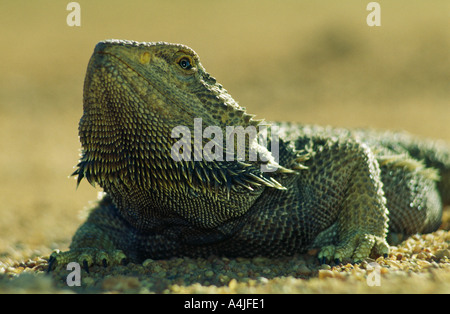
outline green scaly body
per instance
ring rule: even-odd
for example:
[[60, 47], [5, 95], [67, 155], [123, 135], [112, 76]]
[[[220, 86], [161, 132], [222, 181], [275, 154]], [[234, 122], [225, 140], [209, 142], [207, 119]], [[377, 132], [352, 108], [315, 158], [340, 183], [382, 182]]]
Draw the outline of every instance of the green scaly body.
[[[49, 265], [78, 261], [88, 266], [94, 264], [112, 264], [128, 259], [134, 262], [176, 256], [205, 256], [214, 255], [237, 256], [280, 256], [301, 253], [312, 247], [320, 248], [318, 257], [323, 261], [361, 260], [371, 255], [388, 254], [388, 242], [416, 233], [431, 232], [439, 227], [443, 204], [450, 204], [450, 148], [444, 143], [420, 140], [408, 134], [362, 130], [350, 130], [283, 123], [268, 123], [268, 129], [280, 137], [278, 156], [251, 137], [244, 145], [235, 140], [233, 148], [216, 133], [227, 136], [227, 126], [260, 127], [266, 124], [248, 115], [202, 66], [196, 53], [186, 46], [163, 43], [140, 43], [128, 41], [111, 40], [98, 43], [88, 66], [84, 89], [84, 111], [79, 130], [83, 151], [76, 173], [79, 182], [84, 178], [101, 186], [106, 194], [75, 235], [69, 251], [52, 255]], [[202, 118], [202, 133], [210, 126], [216, 126], [215, 137], [195, 139], [193, 133], [182, 141], [171, 133], [178, 125], [194, 130], [194, 118]], [[191, 145], [191, 161], [174, 161], [170, 150], [178, 143]], [[240, 144], [247, 158], [252, 147], [258, 154], [257, 160], [226, 161], [227, 148], [237, 152]], [[223, 160], [208, 161], [197, 153], [209, 143], [214, 143], [214, 153], [223, 152]], [[271, 169], [276, 171], [262, 171], [263, 167]]]

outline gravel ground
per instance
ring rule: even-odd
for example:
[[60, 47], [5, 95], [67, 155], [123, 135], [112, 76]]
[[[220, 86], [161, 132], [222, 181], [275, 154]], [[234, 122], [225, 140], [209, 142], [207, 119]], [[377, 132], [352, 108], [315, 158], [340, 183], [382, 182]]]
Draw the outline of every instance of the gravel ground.
[[50, 0], [44, 1], [2, 1], [2, 34], [6, 49], [0, 49], [2, 68], [0, 72], [0, 234], [0, 293], [38, 292], [151, 293], [331, 293], [335, 292], [400, 293], [406, 292], [429, 293], [449, 292], [450, 273], [448, 260], [450, 220], [446, 214], [443, 230], [429, 235], [413, 237], [393, 248], [389, 258], [355, 265], [319, 266], [312, 251], [302, 256], [279, 259], [231, 259], [221, 258], [148, 261], [143, 264], [109, 268], [93, 267], [89, 273], [81, 272], [81, 287], [68, 287], [65, 280], [70, 271], [61, 269], [46, 275], [47, 257], [55, 249], [67, 249], [71, 237], [83, 220], [76, 215], [97, 193], [86, 181], [75, 191], [75, 181], [67, 179], [78, 159], [79, 142], [77, 128], [82, 112], [82, 89], [86, 66], [95, 44], [100, 40], [114, 38], [154, 41], [162, 40], [187, 44], [199, 53], [205, 66], [249, 112], [261, 118], [342, 127], [406, 130], [418, 136], [450, 141], [450, 91], [448, 87], [450, 34], [448, 23], [449, 1], [391, 1], [382, 3], [382, 27], [368, 27], [366, 4], [359, 1], [289, 1], [278, 6], [271, 1], [202, 1], [191, 1], [187, 7], [183, 1], [138, 1], [138, 5], [129, 6], [120, 1], [91, 1], [82, 3], [82, 27], [67, 27], [65, 4]]
[[106, 268], [95, 266], [91, 268], [89, 274], [81, 270], [81, 287], [68, 287], [66, 280], [71, 271], [64, 269], [57, 269], [50, 274], [46, 274], [47, 257], [36, 256], [19, 263], [20, 255], [36, 255], [39, 251], [31, 252], [25, 247], [19, 248], [0, 259], [0, 293], [232, 293], [450, 293], [450, 230], [450, 210], [445, 210], [443, 229], [430, 234], [412, 236], [397, 246], [392, 247], [388, 258], [369, 259], [359, 264], [319, 265], [315, 257], [317, 250], [312, 250], [306, 254], [290, 257], [271, 259], [259, 257], [253, 258], [239, 258], [211, 257], [206, 259], [176, 258], [165, 260], [147, 260], [141, 265], [132, 264]]

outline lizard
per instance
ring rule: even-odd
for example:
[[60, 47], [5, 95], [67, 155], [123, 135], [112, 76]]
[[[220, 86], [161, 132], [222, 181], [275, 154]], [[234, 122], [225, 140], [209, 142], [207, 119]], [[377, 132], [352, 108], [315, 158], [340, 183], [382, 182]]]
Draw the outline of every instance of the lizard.
[[[87, 271], [93, 265], [112, 265], [130, 262], [139, 263], [147, 259], [163, 259], [177, 256], [206, 257], [213, 255], [230, 257], [291, 256], [317, 247], [319, 263], [359, 262], [371, 256], [387, 256], [390, 244], [416, 233], [430, 233], [440, 226], [443, 205], [450, 205], [450, 148], [446, 142], [419, 138], [408, 133], [362, 129], [346, 129], [294, 123], [267, 122], [247, 113], [202, 65], [198, 55], [186, 45], [159, 42], [149, 43], [124, 40], [106, 40], [98, 43], [88, 64], [83, 91], [83, 115], [79, 124], [79, 136], [82, 147], [81, 158], [73, 175], [77, 177], [77, 187], [83, 179], [102, 188], [105, 194], [76, 232], [68, 251], [50, 254], [48, 270], [72, 261], [82, 263]], [[250, 135], [243, 142], [223, 141], [223, 133], [232, 138], [235, 133], [226, 133], [229, 126], [257, 129], [259, 137], [264, 127], [271, 136], [265, 143]], [[197, 131], [184, 133], [181, 139], [180, 125], [192, 131], [196, 125], [201, 118], [200, 139], [195, 137]], [[209, 142], [214, 159], [202, 153]], [[206, 132], [209, 126], [215, 126], [214, 132]], [[255, 150], [258, 158], [248, 159]], [[177, 152], [183, 157], [176, 160]]]

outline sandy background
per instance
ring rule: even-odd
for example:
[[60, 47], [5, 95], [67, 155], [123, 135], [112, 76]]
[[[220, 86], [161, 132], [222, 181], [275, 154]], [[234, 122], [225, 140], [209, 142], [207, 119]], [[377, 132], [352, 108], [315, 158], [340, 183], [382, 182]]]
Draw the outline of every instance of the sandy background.
[[[450, 2], [446, 0], [424, 1], [381, 1], [381, 27], [369, 27], [366, 23], [368, 1], [283, 1], [281, 5], [274, 1], [134, 1], [128, 5], [121, 1], [79, 1], [81, 8], [81, 27], [69, 27], [66, 23], [68, 1], [19, 1], [0, 2], [0, 32], [2, 40], [0, 54], [0, 268], [0, 287], [8, 287], [11, 276], [5, 275], [5, 267], [67, 247], [74, 232], [82, 221], [79, 213], [91, 200], [95, 200], [98, 191], [84, 181], [76, 191], [76, 181], [68, 178], [77, 162], [80, 147], [77, 133], [78, 121], [82, 114], [82, 88], [86, 66], [95, 45], [100, 40], [114, 38], [142, 41], [163, 41], [183, 43], [191, 47], [200, 55], [203, 65], [233, 96], [238, 102], [259, 118], [343, 126], [406, 130], [421, 136], [450, 140], [450, 31], [449, 22]], [[317, 280], [318, 271], [310, 275]]]

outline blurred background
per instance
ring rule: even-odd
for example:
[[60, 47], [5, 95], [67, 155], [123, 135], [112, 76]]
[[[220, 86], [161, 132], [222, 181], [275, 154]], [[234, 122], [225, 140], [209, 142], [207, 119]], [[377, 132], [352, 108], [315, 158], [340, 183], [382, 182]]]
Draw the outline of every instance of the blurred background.
[[385, 129], [406, 130], [420, 136], [450, 140], [450, 0], [420, 1], [378, 1], [381, 7], [381, 27], [369, 27], [366, 22], [368, 1], [295, 1], [239, 0], [217, 1], [94, 1], [80, 0], [81, 27], [69, 27], [66, 22], [68, 1], [46, 1], [2, 0], [0, 7], [0, 258], [15, 258], [16, 253], [25, 258], [35, 255], [50, 253], [53, 248], [65, 249], [82, 220], [80, 213], [100, 192], [84, 181], [77, 190], [75, 180], [67, 177], [73, 172], [79, 156], [78, 122], [82, 114], [82, 89], [86, 67], [96, 42], [110, 38], [183, 43], [191, 47], [200, 55], [203, 65], [230, 93], [242, 105], [259, 118], [348, 127], [371, 127]]

